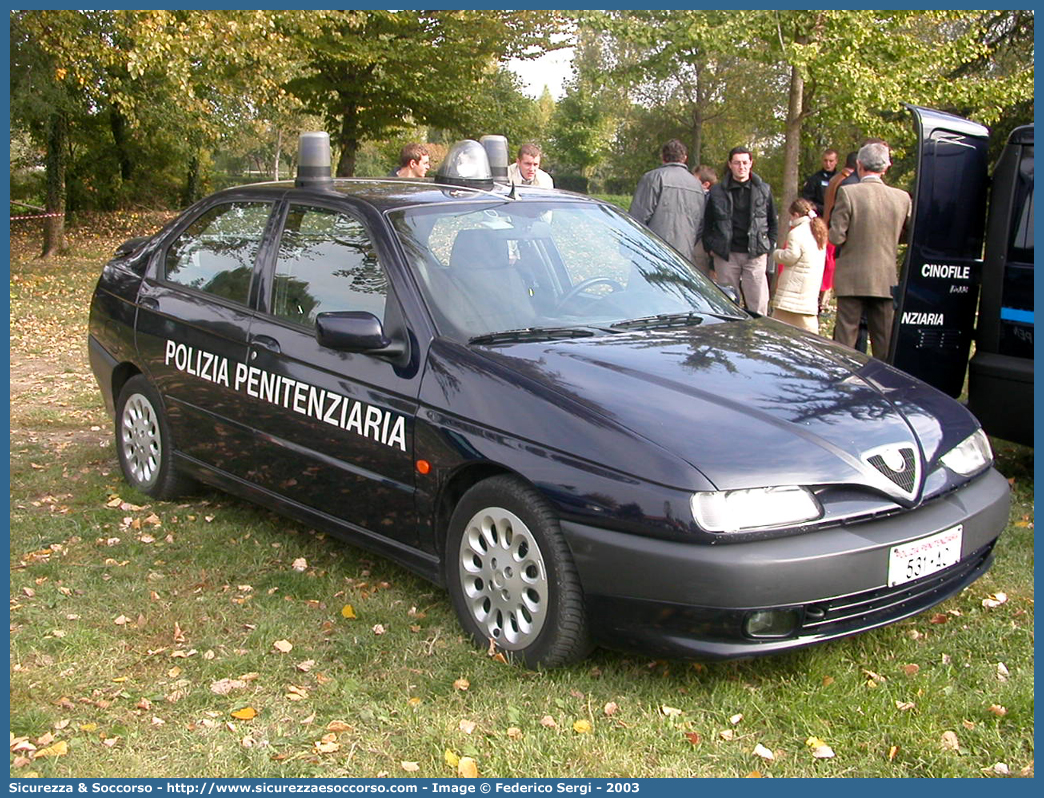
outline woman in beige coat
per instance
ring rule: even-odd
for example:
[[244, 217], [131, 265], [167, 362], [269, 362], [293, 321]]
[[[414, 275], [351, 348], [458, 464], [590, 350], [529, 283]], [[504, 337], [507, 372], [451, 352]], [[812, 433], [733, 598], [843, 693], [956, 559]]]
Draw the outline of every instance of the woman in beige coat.
[[785, 266], [779, 279], [772, 303], [772, 317], [784, 322], [818, 334], [818, 297], [824, 271], [828, 231], [823, 221], [819, 219], [812, 203], [800, 197], [790, 205], [791, 222], [785, 248], [774, 250], [771, 257]]

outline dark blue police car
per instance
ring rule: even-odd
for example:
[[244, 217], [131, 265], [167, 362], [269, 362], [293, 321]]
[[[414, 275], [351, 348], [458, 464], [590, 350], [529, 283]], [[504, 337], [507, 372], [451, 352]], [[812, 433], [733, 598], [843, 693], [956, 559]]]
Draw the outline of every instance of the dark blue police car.
[[[924, 610], [967, 586], [987, 569], [1010, 507], [1007, 482], [993, 469], [990, 446], [974, 417], [950, 398], [882, 362], [771, 320], [748, 315], [669, 247], [613, 206], [582, 196], [494, 182], [487, 152], [475, 141], [453, 148], [435, 181], [331, 180], [327, 140], [306, 138], [298, 180], [228, 189], [197, 203], [153, 237], [127, 241], [105, 267], [92, 301], [89, 343], [91, 365], [114, 418], [119, 461], [129, 483], [155, 498], [171, 498], [198, 480], [275, 509], [389, 557], [448, 589], [462, 624], [479, 646], [494, 646], [533, 667], [577, 661], [596, 643], [672, 656], [730, 658], [784, 651], [878, 627]], [[507, 163], [493, 142], [497, 177]]]

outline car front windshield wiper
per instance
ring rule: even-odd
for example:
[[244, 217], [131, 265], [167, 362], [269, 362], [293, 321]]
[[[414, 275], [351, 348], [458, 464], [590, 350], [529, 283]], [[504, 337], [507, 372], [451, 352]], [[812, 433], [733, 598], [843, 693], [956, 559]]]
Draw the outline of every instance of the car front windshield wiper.
[[588, 337], [604, 332], [596, 328], [582, 327], [530, 327], [489, 333], [472, 337], [467, 343], [472, 344], [486, 344], [529, 341], [541, 341]]
[[697, 325], [703, 323], [703, 315], [691, 311], [672, 314], [661, 314], [620, 321], [610, 325], [612, 329], [622, 330], [635, 329], [647, 329], [677, 327]]

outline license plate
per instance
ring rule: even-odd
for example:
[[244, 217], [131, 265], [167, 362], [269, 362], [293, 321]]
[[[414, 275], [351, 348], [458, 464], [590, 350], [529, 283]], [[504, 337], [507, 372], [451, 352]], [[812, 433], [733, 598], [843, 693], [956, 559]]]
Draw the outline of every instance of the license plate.
[[906, 583], [934, 573], [955, 564], [960, 561], [963, 529], [961, 524], [938, 533], [904, 544], [892, 547], [889, 554], [888, 575], [888, 587]]

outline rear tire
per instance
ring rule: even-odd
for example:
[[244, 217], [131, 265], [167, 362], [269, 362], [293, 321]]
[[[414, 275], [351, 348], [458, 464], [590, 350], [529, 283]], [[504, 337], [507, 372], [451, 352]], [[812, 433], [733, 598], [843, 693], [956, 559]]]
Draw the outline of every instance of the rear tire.
[[589, 637], [583, 593], [576, 567], [563, 536], [557, 516], [537, 491], [517, 478], [499, 475], [476, 484], [462, 497], [451, 518], [444, 562], [446, 581], [461, 624], [480, 648], [487, 648], [491, 641], [510, 658], [520, 660], [529, 668], [563, 666], [583, 659], [593, 647]]
[[170, 499], [187, 492], [193, 485], [192, 480], [178, 473], [174, 466], [173, 455], [174, 447], [169, 425], [164, 413], [159, 395], [147, 379], [139, 374], [128, 380], [121, 391], [116, 405], [115, 434], [119, 462], [126, 480], [134, 487], [146, 494], [158, 499]]

